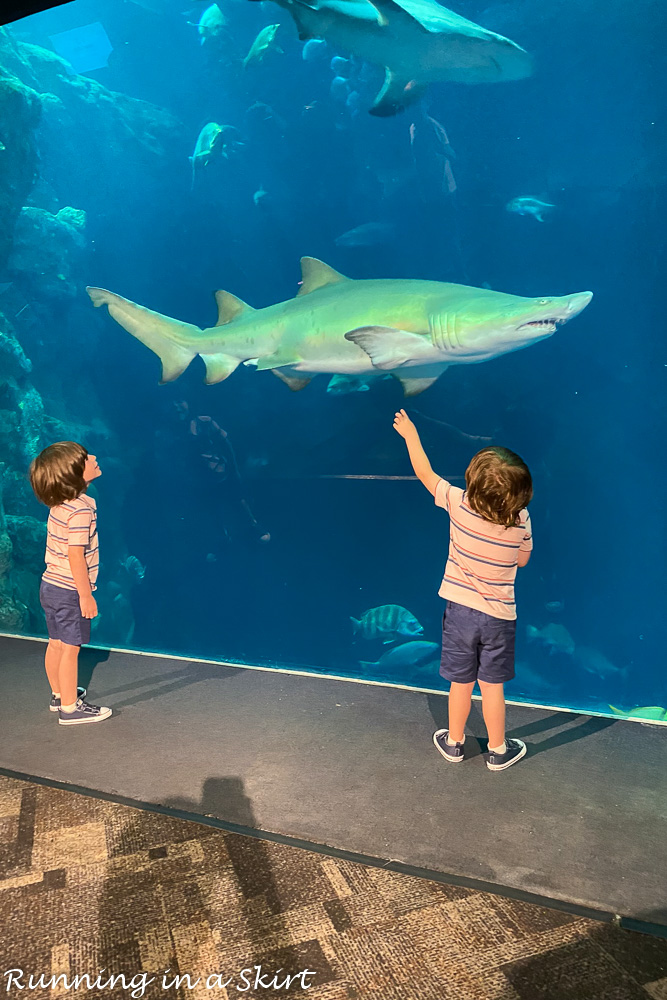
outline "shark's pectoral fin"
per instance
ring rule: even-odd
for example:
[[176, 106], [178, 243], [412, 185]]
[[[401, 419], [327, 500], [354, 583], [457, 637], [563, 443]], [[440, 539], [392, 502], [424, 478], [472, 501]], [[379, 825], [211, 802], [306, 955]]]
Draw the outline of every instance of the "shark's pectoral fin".
[[377, 10], [381, 27], [392, 23], [399, 34], [406, 30], [412, 31], [416, 29], [425, 33], [437, 32], [440, 27], [437, 23], [431, 27], [428, 19], [419, 18], [419, 13], [424, 13], [418, 9], [417, 16], [410, 12], [410, 6], [406, 4], [402, 5], [393, 0], [369, 0], [373, 7]]
[[351, 280], [341, 274], [325, 263], [315, 258], [309, 257], [304, 257], [300, 260], [302, 276], [302, 282], [296, 297], [303, 296], [323, 287]]
[[421, 97], [426, 89], [426, 85], [420, 84], [415, 79], [407, 79], [394, 73], [391, 69], [386, 68], [385, 82], [376, 99], [369, 113], [375, 116], [384, 117], [392, 116], [402, 111]]
[[393, 372], [394, 377], [399, 380], [403, 388], [404, 394], [407, 397], [417, 395], [430, 387], [437, 379], [439, 375], [432, 377], [423, 377], [413, 378]]
[[359, 327], [344, 334], [345, 339], [354, 343], [366, 352], [375, 368], [383, 370], [391, 370], [401, 367], [409, 362], [427, 358], [432, 349], [428, 339], [422, 336], [395, 328], [376, 326]]
[[213, 384], [225, 380], [236, 368], [240, 364], [237, 358], [221, 353], [200, 355], [206, 366], [206, 373], [205, 384]]
[[236, 296], [229, 292], [222, 290], [215, 291], [215, 296], [218, 307], [218, 319], [216, 326], [226, 325], [242, 313], [248, 311], [255, 311], [252, 307]]
[[273, 369], [273, 374], [286, 384], [290, 390], [296, 392], [301, 390], [307, 386], [312, 381], [312, 377], [304, 377], [288, 374], [279, 369]]
[[172, 381], [185, 371], [197, 353], [197, 338], [201, 331], [198, 327], [178, 321], [148, 309], [107, 290], [94, 287], [87, 287], [87, 292], [96, 308], [106, 304], [110, 314], [122, 327], [156, 354], [162, 362], [162, 383]]

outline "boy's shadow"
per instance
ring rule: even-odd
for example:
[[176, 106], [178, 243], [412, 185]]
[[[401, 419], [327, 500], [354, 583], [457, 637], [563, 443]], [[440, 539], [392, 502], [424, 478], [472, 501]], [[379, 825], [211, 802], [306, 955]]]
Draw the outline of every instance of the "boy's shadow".
[[91, 647], [85, 647], [80, 650], [78, 664], [78, 684], [89, 689], [92, 678], [95, 669], [99, 663], [106, 662], [109, 658], [110, 650]]
[[[560, 728], [566, 724], [581, 720], [578, 725], [556, 733], [552, 736], [538, 743], [531, 744], [530, 749], [531, 758], [541, 753], [591, 736], [616, 724], [619, 720], [588, 716], [583, 713], [554, 712], [548, 716], [508, 729], [508, 737], [521, 739]], [[474, 740], [478, 746], [470, 745], [470, 758], [488, 752], [488, 738], [476, 734], [484, 730], [484, 722], [480, 704], [473, 700], [469, 723], [470, 727], [474, 730], [472, 738], [465, 743], [467, 747]], [[428, 695], [428, 702], [432, 717], [438, 728], [447, 728], [447, 704], [442, 697]]]
[[[228, 679], [244, 669], [225, 664], [192, 662], [185, 662], [170, 673], [151, 676], [144, 676], [122, 683], [115, 687], [106, 687], [105, 697], [123, 692], [127, 695], [124, 700], [112, 703], [114, 713], [117, 717], [125, 706], [135, 706], [144, 701], [152, 701], [155, 697], [167, 695], [193, 685], [201, 681]], [[87, 688], [91, 686], [94, 671], [98, 664], [109, 660], [111, 650], [92, 647], [81, 648], [79, 659], [78, 684]], [[144, 688], [148, 689], [134, 694]]]

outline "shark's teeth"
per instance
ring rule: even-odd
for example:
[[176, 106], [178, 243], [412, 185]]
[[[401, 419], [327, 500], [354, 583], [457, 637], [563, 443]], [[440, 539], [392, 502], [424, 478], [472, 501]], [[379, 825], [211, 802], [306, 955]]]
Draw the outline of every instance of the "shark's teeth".
[[527, 327], [538, 328], [548, 327], [554, 329], [565, 321], [557, 318], [548, 318], [544, 319], [526, 322], [519, 327], [520, 330]]

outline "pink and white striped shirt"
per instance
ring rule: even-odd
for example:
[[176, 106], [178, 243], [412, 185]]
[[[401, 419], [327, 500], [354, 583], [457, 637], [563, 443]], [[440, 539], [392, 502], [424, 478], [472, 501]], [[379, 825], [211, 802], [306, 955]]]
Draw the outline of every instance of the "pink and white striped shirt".
[[443, 598], [486, 613], [492, 617], [509, 620], [516, 619], [514, 585], [519, 551], [531, 551], [533, 547], [530, 516], [525, 508], [519, 513], [519, 525], [507, 528], [489, 521], [472, 510], [466, 501], [466, 492], [442, 479], [436, 485], [435, 504], [448, 512], [450, 517], [450, 537], [449, 554], [439, 595]]
[[97, 515], [95, 499], [82, 493], [76, 498], [51, 508], [47, 524], [46, 569], [42, 578], [46, 582], [64, 589], [77, 590], [72, 573], [68, 556], [68, 547], [79, 546], [84, 548], [87, 567], [92, 590], [95, 590], [99, 564], [99, 546], [97, 530]]

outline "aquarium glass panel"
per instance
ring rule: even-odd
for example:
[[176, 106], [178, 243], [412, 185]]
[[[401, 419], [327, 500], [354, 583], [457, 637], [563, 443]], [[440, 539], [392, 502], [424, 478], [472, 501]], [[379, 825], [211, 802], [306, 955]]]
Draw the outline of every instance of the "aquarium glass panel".
[[[174, 0], [76, 0], [0, 27], [0, 631], [40, 638], [47, 633], [39, 596], [45, 556], [47, 509], [33, 494], [27, 473], [32, 460], [52, 442], [79, 441], [102, 469], [87, 491], [97, 504], [100, 562], [92, 640], [95, 645], [330, 674], [445, 691], [439, 665], [444, 600], [439, 596], [450, 544], [450, 517], [428, 490], [441, 477], [456, 521], [444, 593], [466, 607], [513, 619], [512, 569], [532, 530], [533, 554], [516, 575], [516, 676], [505, 688], [509, 699], [578, 710], [666, 719], [664, 576], [665, 564], [665, 179], [664, 56], [654, 2], [452, 0], [452, 11], [430, 0], [323, 0], [317, 3]], [[473, 455], [493, 445], [517, 452], [532, 474], [531, 522], [493, 523], [467, 490], [465, 476]], [[403, 409], [414, 424], [436, 479], [418, 479], [393, 419]]]

